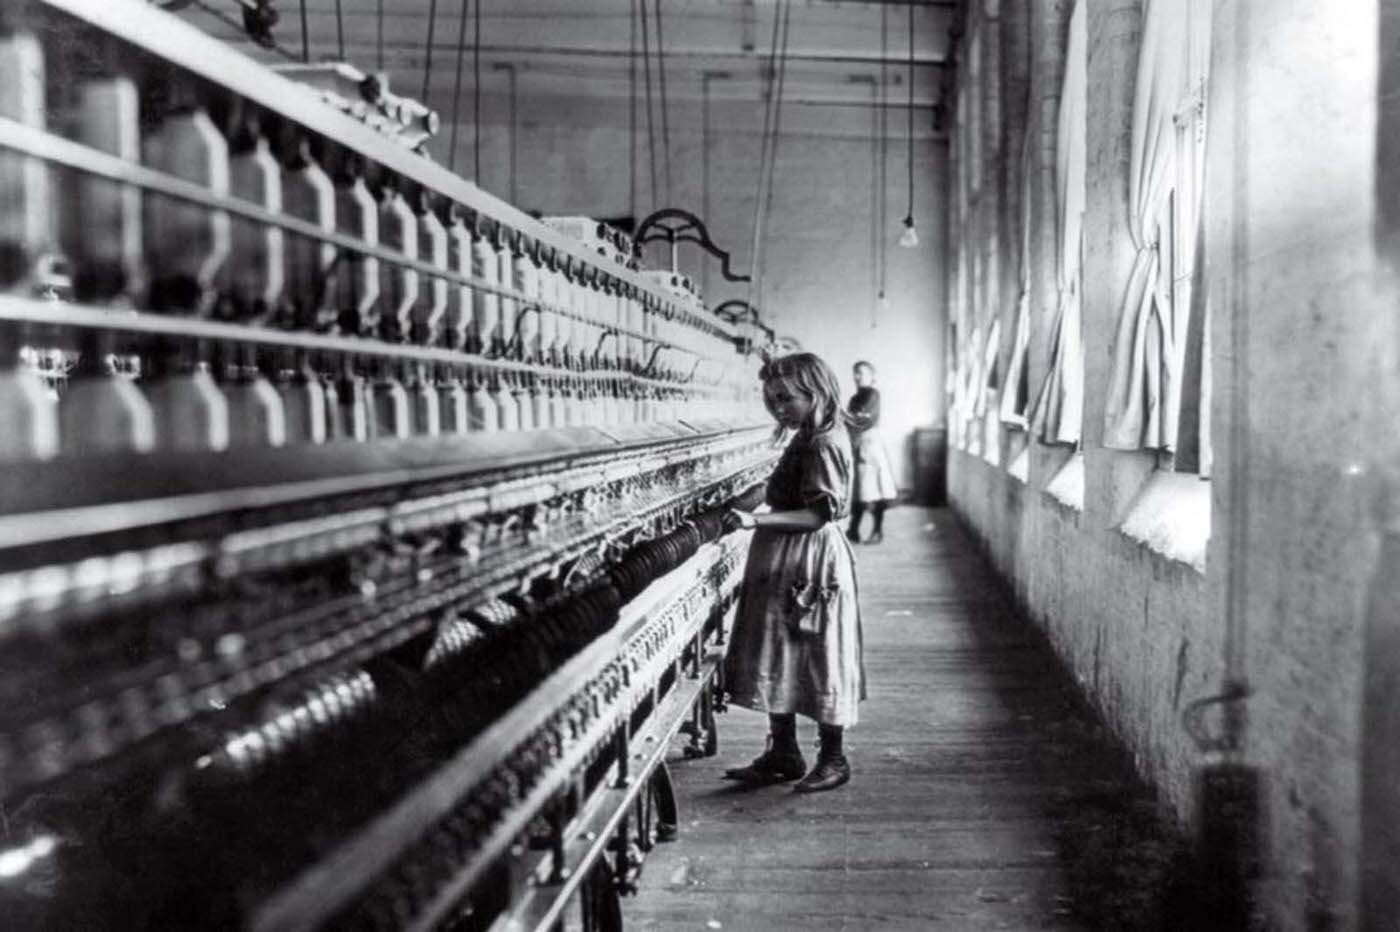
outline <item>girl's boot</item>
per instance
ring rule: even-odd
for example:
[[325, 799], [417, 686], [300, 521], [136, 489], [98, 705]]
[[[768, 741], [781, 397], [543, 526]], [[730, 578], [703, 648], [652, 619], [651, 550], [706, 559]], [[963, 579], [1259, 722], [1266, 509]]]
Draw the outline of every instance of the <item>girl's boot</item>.
[[817, 762], [809, 773], [795, 785], [794, 790], [798, 792], [817, 792], [834, 789], [848, 782], [851, 775], [849, 763], [843, 752], [843, 727], [834, 725], [819, 724], [820, 745]]
[[796, 720], [793, 714], [770, 714], [770, 733], [767, 750], [746, 766], [725, 771], [725, 778], [751, 784], [768, 784], [797, 779], [806, 771], [806, 764], [796, 740]]

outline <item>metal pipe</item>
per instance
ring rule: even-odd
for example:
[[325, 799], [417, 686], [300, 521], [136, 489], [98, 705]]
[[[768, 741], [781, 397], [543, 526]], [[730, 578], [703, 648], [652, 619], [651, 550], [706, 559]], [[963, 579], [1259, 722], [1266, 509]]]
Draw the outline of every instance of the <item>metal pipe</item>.
[[[484, 54], [495, 54], [517, 58], [541, 55], [555, 55], [563, 57], [609, 58], [634, 58], [633, 53], [626, 47], [613, 48], [605, 47], [483, 44], [479, 50]], [[787, 57], [793, 62], [878, 65], [883, 64], [908, 65], [908, 56], [887, 57], [872, 55], [854, 55], [832, 52], [793, 52]], [[729, 51], [721, 49], [667, 49], [667, 58], [690, 58], [733, 59], [751, 62], [756, 58], [753, 53]], [[951, 68], [951, 62], [944, 58], [923, 57], [914, 59], [917, 67]], [[387, 46], [391, 53], [416, 54], [420, 52], [421, 46]]]

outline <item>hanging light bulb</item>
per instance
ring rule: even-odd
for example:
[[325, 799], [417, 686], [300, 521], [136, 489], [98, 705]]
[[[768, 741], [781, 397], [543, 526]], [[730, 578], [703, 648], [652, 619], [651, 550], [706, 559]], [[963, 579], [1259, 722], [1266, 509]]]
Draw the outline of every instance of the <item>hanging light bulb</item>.
[[919, 242], [914, 220], [912, 214], [903, 219], [904, 229], [898, 241], [898, 245], [903, 248], [910, 249], [917, 247]]
[[908, 177], [908, 195], [907, 214], [903, 221], [904, 229], [898, 241], [900, 248], [912, 249], [918, 246], [918, 237], [913, 216], [914, 176], [913, 166], [914, 158], [913, 112], [914, 108], [914, 6], [911, 2], [909, 6], [909, 49], [908, 72], [908, 103], [907, 107], [908, 133], [907, 167]]

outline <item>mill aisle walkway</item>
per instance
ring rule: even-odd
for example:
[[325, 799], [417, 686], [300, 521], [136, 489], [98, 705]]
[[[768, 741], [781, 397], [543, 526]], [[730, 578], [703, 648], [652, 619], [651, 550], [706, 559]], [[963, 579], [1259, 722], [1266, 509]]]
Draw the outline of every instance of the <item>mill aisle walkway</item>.
[[[767, 719], [748, 710], [732, 709], [720, 718], [720, 756], [671, 762], [681, 809], [680, 837], [648, 856], [638, 895], [623, 902], [628, 930], [949, 930], [1174, 930], [1188, 927], [1175, 877], [1182, 873], [1184, 845], [1100, 723], [1087, 708], [1041, 636], [1016, 611], [968, 536], [948, 510], [901, 507], [887, 515], [884, 544], [857, 546], [869, 692], [860, 724], [846, 736], [854, 780], [836, 791], [803, 796], [782, 785], [752, 789], [721, 780], [722, 769], [745, 762], [762, 750]], [[815, 757], [815, 726], [802, 721], [798, 731], [810, 763]]]

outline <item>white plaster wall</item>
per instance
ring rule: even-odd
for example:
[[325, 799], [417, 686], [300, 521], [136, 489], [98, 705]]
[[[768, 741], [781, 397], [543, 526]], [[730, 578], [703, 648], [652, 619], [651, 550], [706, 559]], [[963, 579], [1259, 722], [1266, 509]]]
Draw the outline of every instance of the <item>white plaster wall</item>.
[[[1028, 485], [977, 458], [954, 452], [949, 463], [950, 496], [1022, 601], [1185, 823], [1196, 813], [1195, 777], [1207, 762], [1180, 725], [1186, 703], [1220, 690], [1228, 644], [1234, 644], [1250, 689], [1244, 759], [1262, 775], [1263, 913], [1278, 930], [1360, 929], [1362, 740], [1394, 742], [1394, 734], [1362, 735], [1361, 719], [1369, 659], [1365, 652], [1366, 599], [1377, 573], [1376, 475], [1394, 467], [1400, 289], [1382, 267], [1376, 248], [1377, 3], [1321, 5], [1302, 0], [1233, 0], [1216, 3], [1206, 205], [1207, 275], [1212, 302], [1213, 426], [1212, 532], [1204, 572], [1152, 552], [1118, 529], [1154, 464], [1153, 456], [1098, 447], [1112, 336], [1131, 255], [1125, 242], [1127, 139], [1141, 5], [1135, 0], [1103, 0], [1090, 6], [1089, 194], [1085, 246], [1086, 498], [1082, 512], [1049, 499], [1044, 457], [1034, 460]], [[1054, 26], [1062, 5], [1055, 0], [1030, 0], [1033, 25]]]
[[[861, 109], [787, 105], [783, 112], [761, 300], [746, 285], [723, 282], [717, 263], [689, 247], [682, 248], [681, 268], [708, 286], [705, 297], [712, 306], [730, 298], [756, 299], [770, 324], [831, 363], [847, 393], [854, 391], [850, 367], [861, 358], [876, 364], [883, 397], [884, 429], [902, 489], [912, 488], [909, 436], [914, 427], [942, 424], [946, 143], [932, 134], [925, 109], [916, 128], [914, 211], [920, 235], [920, 246], [910, 251], [895, 246], [906, 207], [906, 143], [903, 112], [890, 112], [887, 150], [887, 308], [877, 306], [870, 245], [875, 169], [872, 112]], [[520, 207], [549, 214], [627, 215], [630, 209], [627, 100], [521, 96], [517, 101], [517, 200]], [[726, 99], [716, 92], [709, 144], [709, 229], [716, 242], [733, 253], [733, 269], [749, 271], [763, 109], [758, 102]], [[700, 100], [680, 98], [670, 109], [672, 203], [702, 214], [705, 191]], [[494, 193], [509, 196], [508, 139], [503, 98], [489, 97], [482, 110], [501, 119], [483, 126], [481, 184]], [[637, 167], [637, 214], [665, 204], [663, 170], [656, 199], [650, 190], [645, 121], [641, 115]], [[472, 128], [463, 126], [458, 144], [458, 170], [471, 164]], [[438, 136], [439, 158], [444, 160], [450, 125]], [[665, 261], [658, 250], [651, 264]]]

